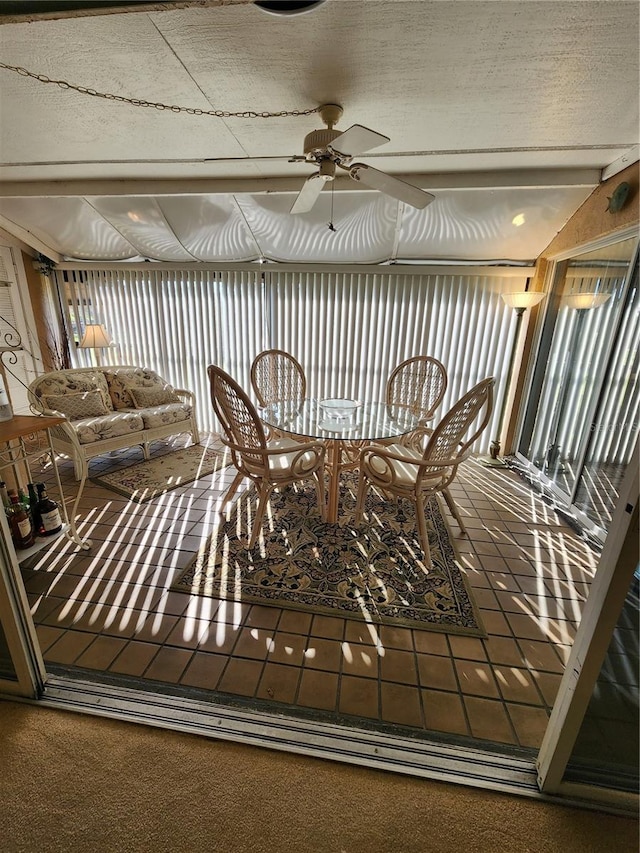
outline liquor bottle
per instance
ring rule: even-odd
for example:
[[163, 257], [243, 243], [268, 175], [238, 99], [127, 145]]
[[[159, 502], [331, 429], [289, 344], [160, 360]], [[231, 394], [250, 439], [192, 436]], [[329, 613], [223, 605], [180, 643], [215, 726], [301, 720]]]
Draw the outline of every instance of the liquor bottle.
[[40, 515], [42, 535], [47, 536], [55, 534], [62, 529], [62, 520], [58, 504], [52, 499], [47, 496], [45, 483], [38, 483], [36, 488], [38, 492], [39, 498], [37, 509]]
[[31, 520], [27, 512], [20, 502], [19, 496], [15, 490], [9, 490], [9, 495], [11, 503], [8, 518], [13, 542], [16, 548], [26, 548], [32, 545], [35, 539]]
[[13, 413], [6, 389], [4, 379], [4, 378], [0, 372], [0, 421], [6, 421], [13, 418]]
[[27, 485], [30, 508], [35, 535], [43, 535], [43, 530], [42, 521], [38, 507], [39, 499], [34, 482]]

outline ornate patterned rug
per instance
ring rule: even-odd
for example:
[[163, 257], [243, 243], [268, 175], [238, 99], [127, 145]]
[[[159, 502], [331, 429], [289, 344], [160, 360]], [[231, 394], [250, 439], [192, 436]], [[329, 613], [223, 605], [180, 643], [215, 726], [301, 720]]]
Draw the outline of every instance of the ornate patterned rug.
[[428, 503], [427, 514], [433, 568], [427, 571], [417, 537], [414, 511], [409, 501], [391, 502], [370, 488], [362, 527], [356, 528], [353, 523], [357, 478], [349, 473], [342, 475], [339, 523], [322, 523], [311, 484], [296, 484], [273, 494], [260, 539], [251, 552], [245, 549], [248, 519], [252, 519], [256, 496], [253, 490], [244, 493], [232, 508], [230, 520], [223, 521], [173, 585], [173, 590], [237, 602], [242, 601], [385, 624], [486, 637], [472, 593], [461, 570], [446, 521], [435, 498]]
[[145, 503], [176, 488], [183, 486], [223, 468], [228, 464], [225, 460], [223, 451], [212, 450], [200, 445], [192, 445], [103, 475], [90, 478], [93, 482], [125, 496], [138, 503]]

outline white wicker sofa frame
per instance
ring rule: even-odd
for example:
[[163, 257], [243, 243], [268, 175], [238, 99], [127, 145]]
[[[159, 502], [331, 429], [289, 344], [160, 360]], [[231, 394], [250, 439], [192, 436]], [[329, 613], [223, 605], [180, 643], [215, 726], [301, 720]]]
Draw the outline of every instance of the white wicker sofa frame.
[[51, 429], [53, 445], [57, 452], [73, 459], [76, 480], [82, 481], [78, 491], [79, 496], [88, 475], [90, 460], [105, 453], [141, 445], [145, 459], [149, 459], [149, 444], [154, 440], [189, 432], [195, 445], [200, 441], [195, 415], [195, 397], [191, 391], [172, 387], [153, 370], [129, 365], [106, 365], [101, 367], [73, 368], [50, 372], [37, 377], [29, 386], [29, 401], [35, 413], [65, 417], [65, 422]]

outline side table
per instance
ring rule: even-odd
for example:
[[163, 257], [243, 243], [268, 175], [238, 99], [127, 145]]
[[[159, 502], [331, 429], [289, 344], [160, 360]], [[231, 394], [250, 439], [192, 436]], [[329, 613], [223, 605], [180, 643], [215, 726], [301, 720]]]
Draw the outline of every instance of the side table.
[[[63, 523], [62, 532], [83, 550], [88, 550], [91, 546], [91, 540], [81, 538], [76, 529], [75, 520], [78, 498], [75, 500], [70, 518], [68, 513], [56, 460], [56, 455], [49, 429], [65, 421], [63, 418], [48, 416], [16, 415], [9, 420], [0, 422], [0, 472], [7, 468], [12, 468], [17, 482], [20, 482], [18, 467], [23, 465], [29, 480], [32, 483], [29, 460], [48, 455], [50, 459], [60, 500], [60, 506]], [[39, 537], [31, 547], [19, 550], [18, 559], [19, 563], [40, 550], [52, 541], [56, 537]]]

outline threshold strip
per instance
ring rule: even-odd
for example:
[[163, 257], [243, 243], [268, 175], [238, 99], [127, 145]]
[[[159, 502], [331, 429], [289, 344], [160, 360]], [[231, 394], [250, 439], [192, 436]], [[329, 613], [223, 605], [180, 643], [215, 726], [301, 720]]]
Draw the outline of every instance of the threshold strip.
[[313, 720], [303, 720], [281, 714], [244, 709], [188, 697], [141, 691], [122, 686], [84, 681], [49, 675], [43, 697], [38, 700], [25, 700], [45, 707], [73, 711], [127, 721], [207, 737], [237, 742], [439, 781], [448, 782], [548, 800], [537, 788], [535, 761], [472, 748], [413, 739]]

